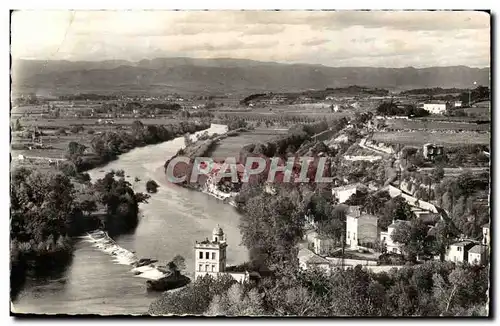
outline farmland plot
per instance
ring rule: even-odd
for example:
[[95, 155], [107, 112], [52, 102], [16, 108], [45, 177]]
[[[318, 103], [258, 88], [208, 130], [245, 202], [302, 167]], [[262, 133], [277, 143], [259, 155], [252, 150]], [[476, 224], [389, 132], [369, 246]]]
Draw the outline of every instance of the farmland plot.
[[454, 133], [450, 132], [428, 132], [420, 131], [408, 132], [401, 131], [397, 132], [378, 132], [373, 134], [373, 140], [389, 144], [422, 145], [426, 143], [431, 143], [447, 145], [472, 144], [489, 144], [490, 140], [490, 133], [466, 132], [458, 132]]

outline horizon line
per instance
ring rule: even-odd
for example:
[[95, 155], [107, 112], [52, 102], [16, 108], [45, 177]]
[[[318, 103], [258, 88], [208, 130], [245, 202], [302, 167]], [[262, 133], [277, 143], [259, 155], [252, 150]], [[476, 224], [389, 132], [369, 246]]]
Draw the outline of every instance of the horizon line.
[[485, 66], [472, 66], [463, 64], [459, 65], [451, 65], [443, 66], [437, 65], [416, 67], [414, 66], [390, 67], [386, 66], [334, 66], [316, 63], [293, 62], [271, 61], [266, 61], [242, 58], [220, 57], [185, 57], [181, 56], [169, 57], [157, 57], [148, 59], [146, 58], [137, 60], [119, 59], [93, 60], [81, 60], [59, 59], [47, 59], [25, 58], [13, 58], [11, 54], [11, 62], [22, 60], [23, 61], [37, 61], [54, 62], [61, 61], [73, 63], [84, 62], [97, 62], [120, 61], [124, 61], [130, 63], [137, 64], [143, 61], [149, 61], [165, 59], [182, 59], [205, 60], [229, 60], [250, 61], [258, 63], [269, 64], [296, 65], [301, 65], [318, 66], [330, 68], [371, 68], [394, 69], [400, 69], [411, 68], [415, 69], [438, 68], [463, 67], [474, 69], [491, 69], [491, 65]]

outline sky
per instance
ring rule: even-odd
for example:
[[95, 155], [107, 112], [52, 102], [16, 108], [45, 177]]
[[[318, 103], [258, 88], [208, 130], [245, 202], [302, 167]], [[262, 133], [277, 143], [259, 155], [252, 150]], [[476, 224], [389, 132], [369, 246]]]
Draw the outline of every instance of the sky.
[[124, 60], [135, 61], [162, 57], [235, 58], [292, 63], [322, 64], [329, 66], [418, 67], [464, 65], [474, 67], [490, 67], [490, 17], [487, 13], [468, 11], [17, 11], [11, 15], [11, 54], [14, 59], [61, 60], [79, 61]]

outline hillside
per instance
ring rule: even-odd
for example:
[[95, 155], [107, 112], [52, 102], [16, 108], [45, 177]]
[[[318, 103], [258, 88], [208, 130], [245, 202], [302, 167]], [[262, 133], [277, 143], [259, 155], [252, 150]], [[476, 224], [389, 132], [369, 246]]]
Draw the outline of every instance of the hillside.
[[15, 60], [12, 64], [13, 89], [17, 92], [47, 92], [55, 94], [78, 92], [109, 92], [132, 91], [148, 93], [180, 92], [199, 91], [250, 93], [260, 91], [297, 91], [307, 89], [324, 89], [328, 87], [342, 87], [353, 85], [391, 89], [400, 89], [442, 87], [470, 88], [474, 81], [481, 85], [489, 85], [489, 68], [471, 68], [463, 66], [420, 68], [329, 67], [319, 65], [297, 64], [286, 64], [237, 59], [211, 59], [166, 58], [132, 62], [120, 60], [89, 62]]

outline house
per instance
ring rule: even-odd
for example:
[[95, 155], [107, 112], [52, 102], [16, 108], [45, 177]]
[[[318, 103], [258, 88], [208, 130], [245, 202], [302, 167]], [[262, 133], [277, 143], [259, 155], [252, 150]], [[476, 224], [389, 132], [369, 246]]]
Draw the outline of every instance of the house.
[[487, 247], [483, 245], [477, 245], [473, 246], [468, 252], [468, 263], [478, 265], [482, 265], [486, 264], [487, 260]]
[[445, 260], [450, 261], [456, 263], [460, 263], [467, 262], [468, 260], [468, 251], [475, 245], [473, 242], [467, 241], [460, 241], [454, 243], [450, 245], [445, 257]]
[[250, 280], [250, 275], [248, 271], [240, 272], [226, 272], [226, 250], [227, 248], [226, 237], [222, 229], [218, 225], [213, 229], [212, 236], [212, 240], [207, 239], [203, 241], [195, 241], [195, 279], [206, 275], [210, 275], [216, 278], [222, 275], [229, 275], [239, 282], [246, 282]]
[[333, 239], [317, 234], [313, 239], [314, 252], [319, 255], [326, 256], [330, 254], [335, 248], [335, 242]]
[[490, 246], [490, 224], [488, 223], [484, 225], [483, 226], [483, 235], [482, 244], [488, 247]]
[[427, 143], [423, 145], [423, 155], [425, 159], [429, 160], [433, 160], [437, 157], [443, 156], [444, 154], [444, 147], [441, 145], [437, 145], [429, 143]]
[[331, 268], [330, 262], [326, 259], [319, 256], [310, 250], [305, 248], [299, 250], [298, 254], [299, 266], [304, 270], [312, 268], [316, 268], [321, 269], [326, 272], [330, 274]]
[[402, 253], [401, 248], [402, 244], [397, 242], [393, 241], [392, 236], [393, 233], [396, 228], [400, 225], [404, 223], [409, 223], [409, 221], [399, 220], [395, 220], [392, 224], [388, 226], [388, 230], [386, 231], [380, 232], [380, 242], [386, 247], [386, 251], [392, 253], [396, 253], [400, 254]]
[[357, 250], [359, 246], [368, 247], [373, 247], [378, 239], [378, 219], [376, 216], [369, 214], [362, 214], [360, 206], [350, 206], [346, 215], [346, 245], [352, 249]]
[[441, 115], [446, 113], [450, 106], [447, 102], [432, 102], [428, 103], [424, 103], [422, 108], [432, 114], [441, 114]]
[[360, 183], [355, 183], [357, 184], [352, 184], [350, 185], [332, 188], [332, 195], [337, 199], [340, 204], [345, 202], [346, 201], [354, 194], [359, 190], [362, 189], [366, 189], [366, 186]]
[[458, 107], [462, 107], [462, 101], [455, 101], [454, 103], [454, 107], [457, 108]]

